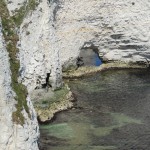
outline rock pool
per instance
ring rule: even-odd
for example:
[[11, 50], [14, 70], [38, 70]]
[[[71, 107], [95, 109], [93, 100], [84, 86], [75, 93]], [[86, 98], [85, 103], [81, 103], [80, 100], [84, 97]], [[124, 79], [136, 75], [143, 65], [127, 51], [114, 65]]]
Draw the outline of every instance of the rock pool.
[[69, 82], [70, 87], [77, 99], [77, 103], [75, 108], [67, 111], [62, 112], [58, 114], [53, 122], [45, 125], [40, 125], [41, 138], [40, 141], [41, 150], [149, 150], [150, 148], [150, 71], [142, 69], [143, 70], [133, 69], [126, 69], [124, 70], [110, 70], [101, 72], [86, 78], [75, 80]]

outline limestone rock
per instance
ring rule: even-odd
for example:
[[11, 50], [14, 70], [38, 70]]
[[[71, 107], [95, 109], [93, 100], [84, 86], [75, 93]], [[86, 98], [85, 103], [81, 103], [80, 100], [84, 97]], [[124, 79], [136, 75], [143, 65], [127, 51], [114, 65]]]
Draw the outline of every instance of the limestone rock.
[[[91, 0], [53, 0], [49, 1], [38, 1], [39, 5], [33, 10], [27, 14], [20, 28], [20, 41], [18, 44], [20, 51], [20, 59], [21, 63], [20, 74], [22, 81], [28, 88], [31, 92], [34, 88], [39, 87], [47, 81], [45, 81], [47, 74], [50, 74], [50, 80], [51, 84], [54, 89], [61, 86], [61, 79], [62, 65], [64, 68], [76, 64], [76, 60], [79, 55], [81, 49], [83, 48], [87, 49], [95, 47], [99, 52], [101, 58], [106, 61], [139, 62], [146, 62], [150, 60], [150, 39], [149, 28], [150, 20], [147, 18], [150, 14], [149, 7], [149, 1], [147, 0], [142, 1], [138, 0], [131, 1], [129, 0], [124, 1], [122, 0], [117, 1], [115, 0], [99, 0], [101, 1]], [[18, 0], [11, 0], [11, 3], [8, 3], [8, 8], [11, 13], [13, 10], [21, 8]], [[24, 0], [20, 1], [22, 5], [25, 0]]]
[[61, 66], [59, 54], [59, 47], [57, 43], [58, 40], [55, 34], [55, 29], [53, 19], [53, 11], [55, 6], [54, 5], [50, 5], [47, 1], [42, 1], [38, 6], [35, 11], [28, 15], [24, 20], [20, 28], [20, 41], [19, 46], [20, 44], [20, 50], [21, 74], [20, 74], [24, 82], [23, 83], [28, 87], [29, 91], [31, 91], [37, 87], [41, 86], [41, 85], [46, 83], [46, 79], [48, 72], [50, 75], [50, 83], [54, 90], [55, 89], [61, 86], [61, 79], [62, 81], [61, 72]]
[[126, 1], [120, 0], [119, 1], [113, 0], [99, 0], [101, 1], [93, 0], [64, 0], [59, 3], [59, 8], [56, 14], [56, 32], [59, 39], [60, 51], [60, 56], [62, 63], [66, 62], [71, 59], [75, 58], [79, 55], [79, 51], [87, 44], [87, 48], [94, 46], [98, 48], [101, 57], [106, 60], [115, 61], [134, 62], [143, 61], [147, 60], [144, 58], [150, 59], [150, 32], [149, 34], [150, 21], [149, 17], [150, 13], [149, 9], [150, 5], [148, 0], [141, 1], [139, 0], [134, 0], [134, 2], [127, 0]]
[[10, 13], [10, 15], [16, 14], [15, 13], [15, 11], [19, 10], [27, 1], [28, 0], [4, 0], [7, 2], [7, 6]]
[[15, 124], [12, 120], [12, 114], [15, 110], [15, 105], [16, 101], [14, 100], [15, 94], [11, 87], [11, 75], [9, 62], [8, 51], [7, 53], [5, 42], [3, 38], [1, 20], [0, 21], [0, 65], [1, 63], [0, 72], [0, 121], [0, 149], [3, 150], [38, 150], [38, 146], [37, 141], [39, 136], [39, 132], [36, 114], [33, 107], [29, 97], [27, 99], [28, 105], [30, 112], [31, 116], [31, 120], [28, 116], [27, 114], [24, 109], [22, 112], [25, 118], [25, 123], [23, 126]]

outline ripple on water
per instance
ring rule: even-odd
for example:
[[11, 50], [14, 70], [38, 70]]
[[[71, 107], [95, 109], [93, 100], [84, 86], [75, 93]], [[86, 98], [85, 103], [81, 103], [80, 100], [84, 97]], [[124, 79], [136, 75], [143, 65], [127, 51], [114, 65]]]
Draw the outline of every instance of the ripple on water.
[[83, 109], [78, 109], [66, 111], [58, 114], [56, 120], [52, 123], [48, 125], [40, 125], [41, 135], [41, 142], [42, 150], [109, 150], [149, 150], [150, 128], [150, 103], [149, 98], [150, 94], [150, 72], [141, 70], [116, 70], [112, 71], [108, 71], [89, 77], [83, 79], [70, 82], [71, 88], [77, 97], [78, 100], [77, 105]]

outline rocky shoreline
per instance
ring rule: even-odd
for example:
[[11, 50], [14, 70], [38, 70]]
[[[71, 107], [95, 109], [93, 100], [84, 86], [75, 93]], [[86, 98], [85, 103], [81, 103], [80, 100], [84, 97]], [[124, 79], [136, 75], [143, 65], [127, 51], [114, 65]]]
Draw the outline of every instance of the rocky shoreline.
[[[72, 92], [67, 84], [60, 89], [55, 91], [50, 90], [50, 88], [48, 92], [44, 89], [38, 89], [33, 92], [32, 91], [31, 98], [36, 112], [38, 117], [39, 122], [43, 123], [48, 122], [53, 119], [56, 113], [72, 108], [74, 105], [75, 98], [74, 97]], [[99, 72], [111, 69], [146, 69], [147, 67], [146, 65], [142, 64], [125, 63], [121, 62], [112, 62], [114, 63], [110, 63], [102, 64], [102, 65], [98, 67], [92, 66], [87, 66], [79, 67], [79, 68], [75, 70], [71, 70], [63, 73], [63, 78], [66, 79], [73, 79], [82, 77], [86, 76]]]
[[42, 89], [33, 92], [31, 96], [35, 110], [36, 111], [39, 122], [46, 122], [52, 120], [55, 114], [61, 111], [66, 110], [73, 107], [74, 103], [74, 99], [73, 95], [68, 86], [69, 85], [65, 85], [63, 88], [56, 91], [50, 91], [40, 90]]
[[72, 70], [65, 72], [63, 72], [63, 78], [66, 79], [78, 78], [90, 75], [94, 73], [100, 72], [105, 70], [114, 69], [144, 69], [148, 68], [148, 66], [144, 64], [133, 63], [117, 62], [113, 62], [111, 63], [106, 63], [99, 66], [100, 67], [94, 66], [84, 66], [80, 67], [76, 70]]

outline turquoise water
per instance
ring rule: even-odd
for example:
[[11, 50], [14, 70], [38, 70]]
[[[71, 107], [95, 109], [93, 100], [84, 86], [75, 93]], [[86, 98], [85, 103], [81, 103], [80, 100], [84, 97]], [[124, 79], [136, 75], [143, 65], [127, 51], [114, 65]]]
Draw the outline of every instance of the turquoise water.
[[62, 112], [58, 114], [53, 122], [45, 125], [40, 125], [41, 137], [40, 142], [41, 150], [149, 150], [150, 148], [150, 71], [146, 70], [110, 70], [93, 75], [89, 77], [68, 82], [74, 94], [77, 99], [77, 103], [74, 109]]

